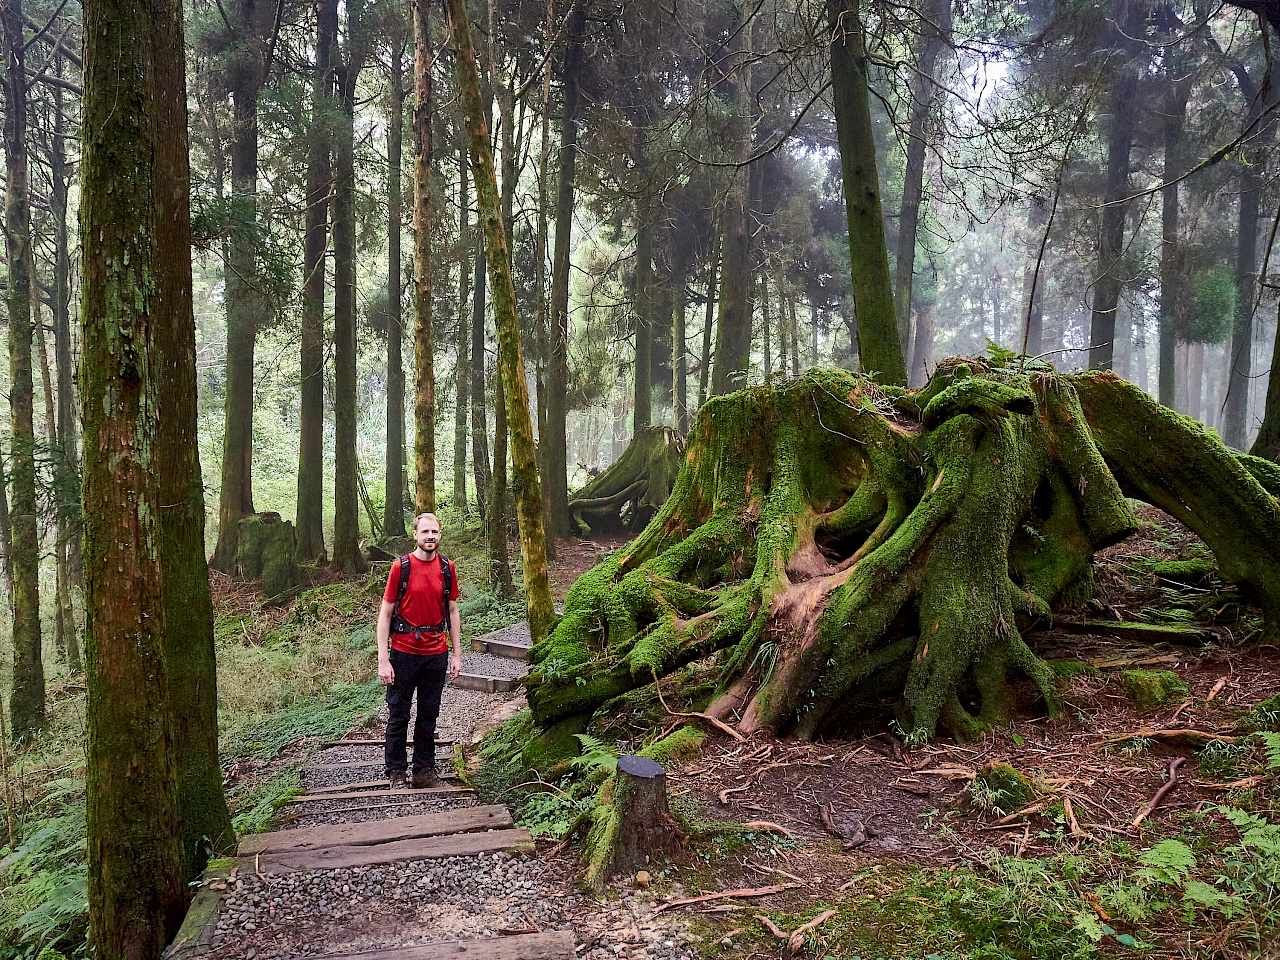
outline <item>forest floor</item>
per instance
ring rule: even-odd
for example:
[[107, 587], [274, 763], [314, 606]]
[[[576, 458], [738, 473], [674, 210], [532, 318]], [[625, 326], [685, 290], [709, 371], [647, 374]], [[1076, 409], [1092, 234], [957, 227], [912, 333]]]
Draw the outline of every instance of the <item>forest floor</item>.
[[[813, 744], [758, 736], [744, 743], [713, 732], [697, 755], [683, 760], [668, 774], [672, 808], [689, 823], [770, 821], [787, 833], [759, 829], [686, 844], [677, 856], [649, 864], [649, 877], [617, 877], [600, 903], [581, 893], [577, 850], [560, 835], [579, 807], [556, 808], [556, 785], [535, 784], [523, 804], [503, 796], [538, 837], [536, 861], [516, 879], [533, 884], [539, 909], [524, 912], [530, 929], [571, 928], [583, 959], [812, 956], [821, 960], [1107, 957], [1270, 957], [1280, 955], [1280, 803], [1275, 792], [1280, 743], [1251, 736], [1254, 730], [1280, 730], [1280, 672], [1280, 649], [1262, 641], [1256, 615], [1218, 581], [1170, 582], [1152, 573], [1154, 561], [1201, 558], [1204, 546], [1166, 515], [1143, 507], [1141, 533], [1100, 555], [1092, 608], [1027, 638], [1061, 674], [1066, 714], [1050, 720], [1028, 686], [1013, 723], [975, 742], [908, 745], [896, 736], [890, 709], [870, 710], [848, 729]], [[318, 649], [308, 670], [349, 669], [354, 707], [329, 691], [330, 713], [302, 724], [256, 719], [223, 739], [244, 746], [228, 777], [241, 829], [263, 829], [308, 775], [322, 733], [377, 737], [376, 699], [354, 661]], [[267, 652], [285, 636], [324, 630], [355, 650], [373, 639], [361, 596], [381, 587], [324, 586], [288, 610], [265, 610], [238, 587], [220, 590], [222, 645]], [[355, 931], [367, 950], [448, 922], [462, 932], [496, 923], [455, 904], [443, 912], [382, 904], [376, 929]], [[624, 753], [673, 726], [657, 699], [620, 717], [608, 746]], [[581, 573], [622, 542], [561, 542], [551, 578], [559, 601]], [[293, 944], [253, 938], [219, 955], [262, 958], [334, 951], [333, 941], [318, 933]], [[490, 695], [451, 731], [463, 744], [523, 705], [519, 695]], [[520, 606], [478, 596], [464, 622], [468, 638], [512, 622]], [[1116, 628], [1081, 623], [1085, 615], [1101, 621], [1146, 622], [1173, 629], [1139, 642]], [[697, 690], [700, 666], [694, 664], [678, 687]], [[1138, 815], [1170, 781], [1175, 784], [1136, 826]]]

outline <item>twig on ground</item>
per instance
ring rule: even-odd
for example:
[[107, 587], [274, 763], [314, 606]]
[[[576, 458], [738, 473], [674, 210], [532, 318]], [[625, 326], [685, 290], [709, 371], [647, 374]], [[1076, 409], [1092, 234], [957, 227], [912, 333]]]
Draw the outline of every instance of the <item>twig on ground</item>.
[[744, 742], [748, 739], [739, 732], [721, 721], [707, 714], [699, 712], [684, 712], [672, 711], [666, 704], [661, 692], [659, 681], [655, 673], [654, 678], [654, 686], [661, 704], [668, 714], [674, 717], [697, 719], [701, 720], [711, 725], [721, 732], [725, 733], [740, 742]]
[[749, 788], [746, 786], [740, 786], [738, 787], [727, 788], [718, 792], [718, 798], [720, 803], [727, 806], [729, 802], [728, 798], [730, 794], [738, 792], [744, 792]]
[[1138, 813], [1130, 825], [1136, 828], [1156, 809], [1161, 802], [1177, 784], [1177, 769], [1186, 762], [1184, 757], [1178, 757], [1173, 759], [1168, 768], [1168, 780], [1155, 794], [1152, 798]]
[[790, 883], [754, 888], [743, 888], [676, 900], [660, 905], [653, 911], [655, 915], [669, 909], [690, 904], [722, 899], [755, 897], [766, 896], [801, 886], [801, 883]]

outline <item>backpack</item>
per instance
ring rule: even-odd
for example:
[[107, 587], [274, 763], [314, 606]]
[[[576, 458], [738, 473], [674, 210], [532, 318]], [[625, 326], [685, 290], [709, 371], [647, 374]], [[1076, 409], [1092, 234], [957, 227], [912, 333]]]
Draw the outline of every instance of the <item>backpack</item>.
[[399, 582], [396, 599], [391, 618], [391, 633], [411, 634], [420, 639], [422, 633], [447, 632], [449, 613], [449, 604], [453, 588], [453, 566], [451, 561], [440, 555], [443, 592], [442, 606], [443, 618], [437, 625], [411, 625], [400, 613], [400, 604], [407, 592], [410, 575], [410, 555], [406, 554], [399, 558]]

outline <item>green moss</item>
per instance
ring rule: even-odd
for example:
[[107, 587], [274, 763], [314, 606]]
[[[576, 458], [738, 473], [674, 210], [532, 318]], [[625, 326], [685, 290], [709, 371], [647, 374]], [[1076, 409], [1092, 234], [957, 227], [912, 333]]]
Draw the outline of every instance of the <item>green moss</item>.
[[1128, 670], [1120, 675], [1118, 682], [1121, 687], [1138, 706], [1144, 709], [1149, 709], [1170, 704], [1186, 698], [1189, 692], [1187, 685], [1175, 672], [1159, 670]]
[[1001, 762], [992, 764], [982, 769], [965, 790], [964, 803], [971, 808], [985, 812], [1009, 814], [1033, 802], [1036, 794], [1032, 779], [1009, 764]]
[[1175, 583], [1193, 585], [1202, 583], [1216, 573], [1216, 563], [1211, 559], [1180, 559], [1176, 560], [1153, 561], [1146, 564], [1147, 569], [1158, 578]]
[[567, 717], [552, 724], [535, 736], [531, 737], [522, 747], [521, 759], [525, 769], [547, 775], [559, 768], [567, 761], [579, 755], [581, 745], [577, 735], [584, 732], [587, 718], [579, 715]]
[[706, 738], [706, 733], [692, 726], [686, 725], [680, 727], [664, 738], [644, 748], [639, 754], [661, 764], [666, 768], [698, 755]]
[[1080, 660], [1064, 659], [1047, 661], [1055, 676], [1062, 678], [1070, 678], [1080, 676], [1096, 677], [1101, 675], [1101, 671], [1092, 665]]

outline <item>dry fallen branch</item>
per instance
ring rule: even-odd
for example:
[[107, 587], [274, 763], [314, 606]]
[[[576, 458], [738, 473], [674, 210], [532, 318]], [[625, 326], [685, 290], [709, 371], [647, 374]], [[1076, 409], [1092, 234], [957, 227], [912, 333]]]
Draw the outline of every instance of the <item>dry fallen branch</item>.
[[832, 909], [826, 911], [799, 927], [791, 933], [783, 950], [784, 960], [789, 960], [803, 952], [805, 940], [805, 934], [823, 923], [827, 920], [836, 915], [836, 910]]
[[728, 798], [730, 794], [747, 791], [748, 787], [744, 785], [743, 786], [728, 788], [721, 790], [718, 794], [718, 798], [720, 803], [727, 806], [729, 802]]
[[672, 901], [659, 906], [653, 911], [655, 915], [669, 909], [680, 906], [722, 899], [755, 897], [766, 896], [792, 889], [802, 885], [798, 882], [754, 888], [744, 888], [725, 891]]
[[1154, 740], [1170, 745], [1198, 748], [1214, 741], [1230, 744], [1235, 743], [1236, 738], [1232, 736], [1190, 729], [1164, 729], [1160, 730], [1144, 729], [1109, 737], [1103, 742], [1108, 744], [1140, 739]]
[[1206, 703], [1212, 702], [1227, 685], [1227, 677], [1222, 677], [1214, 684], [1206, 698]]
[[661, 704], [666, 712], [673, 717], [696, 719], [706, 722], [721, 732], [726, 734], [740, 742], [745, 742], [747, 738], [736, 730], [719, 720], [707, 714], [699, 712], [682, 712], [672, 711], [666, 704], [661, 691], [657, 676], [655, 675], [654, 686]]
[[1177, 783], [1177, 770], [1186, 761], [1182, 756], [1173, 759], [1168, 768], [1168, 780], [1155, 794], [1152, 798], [1138, 813], [1132, 822], [1131, 827], [1137, 827], [1153, 812]]

